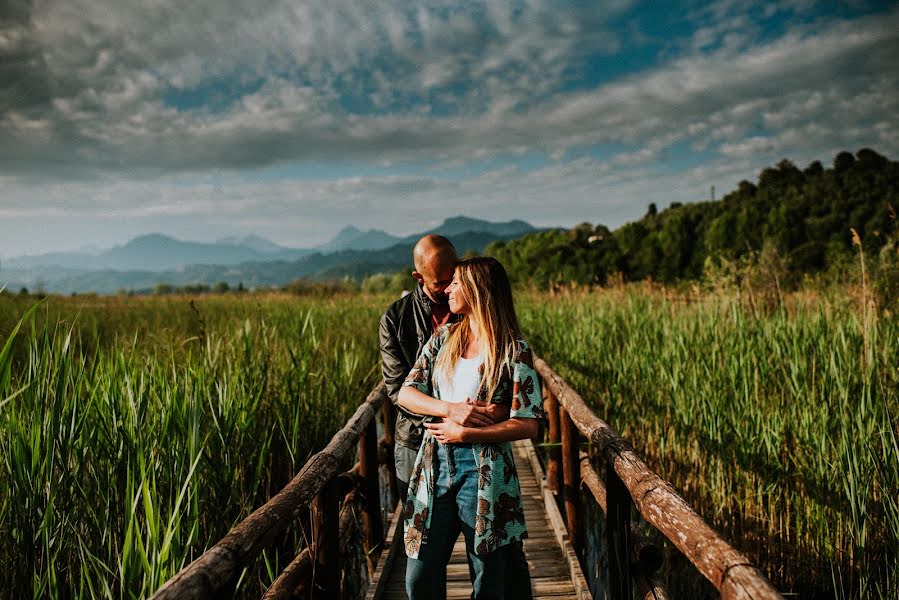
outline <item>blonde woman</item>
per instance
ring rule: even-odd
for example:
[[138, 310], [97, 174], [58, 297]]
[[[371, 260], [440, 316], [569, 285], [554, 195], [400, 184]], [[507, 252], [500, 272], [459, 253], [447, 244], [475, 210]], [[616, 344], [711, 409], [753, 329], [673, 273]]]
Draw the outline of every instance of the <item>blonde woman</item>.
[[[538, 420], [543, 418], [542, 398], [529, 345], [522, 339], [513, 303], [510, 283], [502, 265], [493, 258], [477, 257], [461, 261], [455, 269], [453, 281], [447, 289], [450, 311], [463, 316], [460, 321], [437, 330], [422, 350], [400, 393], [397, 402], [409, 411], [431, 417], [412, 472], [404, 509], [407, 562], [406, 585], [409, 600], [446, 598], [446, 567], [460, 530], [465, 538], [474, 599], [503, 598], [508, 562], [521, 554], [521, 540], [527, 537], [519, 484], [510, 441], [533, 437], [538, 433]], [[468, 428], [446, 418], [454, 403], [500, 403], [510, 407], [510, 419], [489, 425]]]

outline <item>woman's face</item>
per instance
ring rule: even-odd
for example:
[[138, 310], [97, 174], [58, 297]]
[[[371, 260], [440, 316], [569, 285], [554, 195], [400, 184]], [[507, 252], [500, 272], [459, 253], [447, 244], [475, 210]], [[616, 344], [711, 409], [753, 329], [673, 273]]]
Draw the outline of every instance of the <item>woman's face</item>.
[[450, 311], [455, 314], [469, 314], [471, 311], [471, 307], [464, 295], [460, 281], [460, 271], [456, 268], [451, 284], [445, 289], [448, 296]]

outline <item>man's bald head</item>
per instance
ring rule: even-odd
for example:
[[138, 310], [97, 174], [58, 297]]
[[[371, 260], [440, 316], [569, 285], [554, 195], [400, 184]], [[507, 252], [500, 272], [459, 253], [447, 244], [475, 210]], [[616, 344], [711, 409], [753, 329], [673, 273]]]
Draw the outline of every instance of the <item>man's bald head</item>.
[[448, 264], [454, 268], [458, 260], [455, 249], [448, 239], [442, 236], [431, 234], [423, 237], [417, 242], [413, 250], [413, 256], [415, 269], [420, 272], [439, 268]]
[[413, 275], [423, 287], [426, 294], [432, 300], [439, 303], [447, 303], [447, 298], [445, 292], [446, 287], [451, 283], [455, 266], [458, 260], [455, 249], [448, 239], [442, 236], [432, 234], [422, 237], [416, 244], [413, 251], [413, 257], [415, 268]]

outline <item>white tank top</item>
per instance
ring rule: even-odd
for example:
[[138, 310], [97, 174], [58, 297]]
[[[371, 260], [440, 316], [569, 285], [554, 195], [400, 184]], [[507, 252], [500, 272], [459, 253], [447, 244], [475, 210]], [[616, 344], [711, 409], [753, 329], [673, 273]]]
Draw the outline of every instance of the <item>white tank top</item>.
[[447, 402], [460, 403], [464, 402], [468, 399], [476, 400], [477, 391], [481, 378], [479, 369], [483, 361], [483, 356], [468, 359], [460, 357], [457, 361], [451, 378], [447, 379], [444, 375], [438, 376], [437, 381], [440, 393], [440, 399]]

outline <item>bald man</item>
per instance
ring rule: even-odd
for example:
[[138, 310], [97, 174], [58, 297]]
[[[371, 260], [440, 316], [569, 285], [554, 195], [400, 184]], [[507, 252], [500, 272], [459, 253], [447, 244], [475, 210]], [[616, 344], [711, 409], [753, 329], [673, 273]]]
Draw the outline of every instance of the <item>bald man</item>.
[[[414, 270], [412, 274], [419, 284], [415, 290], [393, 303], [381, 317], [379, 333], [383, 375], [389, 397], [397, 409], [394, 456], [400, 503], [405, 501], [412, 469], [423, 437], [423, 417], [406, 411], [397, 405], [398, 393], [424, 345], [436, 329], [459, 318], [450, 312], [445, 290], [451, 283], [458, 258], [454, 247], [444, 236], [428, 235], [419, 240], [413, 250]], [[506, 597], [518, 600], [529, 600], [532, 596], [529, 570], [521, 544], [517, 543], [516, 552], [510, 557], [506, 577]], [[509, 418], [509, 408], [495, 404], [487, 407], [459, 404], [452, 406], [453, 412], [447, 417], [464, 425], [470, 425], [469, 419], [476, 413], [497, 421]]]
[[[428, 235], [419, 240], [413, 251], [414, 270], [412, 274], [419, 284], [415, 290], [392, 304], [381, 317], [379, 333], [383, 375], [391, 401], [396, 405], [398, 394], [403, 382], [414, 364], [421, 349], [436, 329], [457, 318], [449, 310], [446, 289], [452, 281], [455, 265], [458, 260], [455, 248], [444, 236]], [[398, 406], [395, 433], [395, 459], [396, 471], [401, 501], [405, 497], [411, 470], [423, 437], [422, 416], [409, 413]]]

